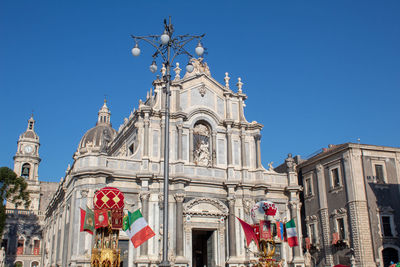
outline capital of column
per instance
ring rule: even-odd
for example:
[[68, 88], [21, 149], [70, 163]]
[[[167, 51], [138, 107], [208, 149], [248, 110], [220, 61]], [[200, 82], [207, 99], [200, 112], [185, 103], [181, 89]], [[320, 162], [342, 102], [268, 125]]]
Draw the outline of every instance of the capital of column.
[[291, 200], [292, 201], [288, 201], [290, 202], [288, 203], [290, 208], [296, 209], [296, 207], [300, 204], [298, 203], [300, 202]]
[[320, 173], [323, 172], [323, 165], [319, 163], [316, 165], [316, 171]]
[[177, 193], [173, 195], [175, 196], [174, 197], [176, 201], [177, 202], [181, 202], [179, 203], [183, 202], [186, 195], [183, 193]]
[[262, 135], [258, 133], [259, 134], [254, 135], [254, 139], [257, 141], [261, 140]]
[[143, 191], [139, 193], [139, 196], [142, 201], [147, 200], [149, 200], [150, 194], [150, 192], [148, 191]]
[[80, 191], [81, 198], [82, 197], [84, 198], [88, 196], [88, 190], [86, 189], [84, 189]]

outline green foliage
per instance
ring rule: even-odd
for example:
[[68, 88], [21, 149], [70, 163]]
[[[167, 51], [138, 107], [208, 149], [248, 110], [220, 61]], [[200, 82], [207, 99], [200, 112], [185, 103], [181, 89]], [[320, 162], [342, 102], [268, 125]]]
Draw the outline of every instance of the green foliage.
[[17, 174], [7, 167], [1, 167], [0, 170], [0, 238], [3, 232], [6, 216], [5, 211], [5, 200], [14, 203], [17, 207], [22, 205], [26, 208], [28, 208], [30, 204], [29, 192], [27, 190], [28, 185], [25, 179], [16, 175]]

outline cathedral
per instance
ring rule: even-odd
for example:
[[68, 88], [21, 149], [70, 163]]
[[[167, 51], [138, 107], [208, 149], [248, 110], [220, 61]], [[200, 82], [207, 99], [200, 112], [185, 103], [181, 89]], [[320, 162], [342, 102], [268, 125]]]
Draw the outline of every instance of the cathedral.
[[[139, 101], [137, 109], [133, 110], [117, 130], [112, 127], [110, 110], [105, 102], [99, 111], [95, 127], [84, 133], [73, 156], [73, 163], [60, 183], [44, 183], [38, 181], [37, 171], [40, 160], [38, 153], [39, 139], [34, 130], [34, 119], [29, 120], [28, 129], [19, 139], [14, 171], [28, 179], [32, 201], [31, 211], [40, 227], [39, 243], [29, 239], [35, 238], [33, 234], [23, 236], [26, 251], [40, 247], [40, 255], [36, 261], [37, 266], [89, 266], [93, 237], [90, 233], [80, 231], [80, 209], [93, 208], [93, 198], [96, 191], [106, 186], [118, 188], [125, 195], [125, 209], [131, 212], [139, 208], [156, 235], [136, 249], [121, 230], [120, 243], [122, 266], [137, 267], [155, 267], [161, 262], [163, 238], [167, 238], [169, 246], [168, 258], [172, 265], [181, 267], [226, 266], [238, 267], [247, 266], [255, 263], [255, 246], [247, 248], [244, 233], [236, 216], [251, 223], [250, 210], [257, 201], [266, 200], [274, 202], [278, 209], [277, 218], [286, 220], [295, 219], [300, 245], [291, 249], [287, 243], [276, 240], [276, 256], [285, 260], [284, 266], [304, 266], [300, 212], [300, 192], [295, 161], [290, 154], [279, 168], [263, 168], [260, 147], [262, 125], [256, 121], [248, 122], [244, 112], [246, 96], [243, 90], [243, 84], [239, 78], [236, 86], [230, 86], [230, 74], [226, 73], [223, 85], [214, 79], [207, 64], [201, 58], [192, 60], [194, 71], [181, 76], [181, 70], [177, 64], [171, 87], [169, 173], [169, 227], [168, 236], [163, 236], [163, 185], [165, 110], [164, 80], [157, 77], [145, 100]], [[21, 260], [21, 266], [34, 266], [30, 262]], [[9, 227], [5, 236], [12, 231], [22, 231]], [[49, 200], [49, 194], [41, 194], [45, 191], [54, 191]], [[19, 244], [7, 246], [18, 249]], [[160, 71], [165, 75], [165, 67]]]

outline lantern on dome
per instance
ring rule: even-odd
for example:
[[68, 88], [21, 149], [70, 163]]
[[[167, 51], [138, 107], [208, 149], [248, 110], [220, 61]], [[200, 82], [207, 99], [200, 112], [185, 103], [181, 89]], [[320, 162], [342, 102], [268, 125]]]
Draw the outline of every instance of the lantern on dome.
[[115, 267], [120, 266], [120, 250], [118, 247], [119, 231], [122, 227], [124, 200], [124, 195], [119, 189], [111, 187], [106, 187], [96, 191], [93, 201], [95, 220], [95, 240], [93, 244], [92, 251], [91, 266], [96, 267]]

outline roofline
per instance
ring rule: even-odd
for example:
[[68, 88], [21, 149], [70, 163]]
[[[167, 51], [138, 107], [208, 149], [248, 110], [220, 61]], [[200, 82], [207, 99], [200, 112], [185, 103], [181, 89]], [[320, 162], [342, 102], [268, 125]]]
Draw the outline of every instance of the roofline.
[[299, 167], [303, 167], [321, 159], [331, 156], [331, 155], [343, 150], [355, 148], [359, 149], [370, 150], [377, 150], [381, 151], [388, 152], [400, 153], [400, 147], [396, 147], [384, 146], [377, 145], [363, 144], [353, 143], [347, 142], [349, 143], [345, 143], [337, 145], [331, 148], [327, 148], [327, 150], [320, 153], [308, 159], [305, 159], [301, 164], [300, 162]]

